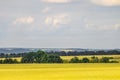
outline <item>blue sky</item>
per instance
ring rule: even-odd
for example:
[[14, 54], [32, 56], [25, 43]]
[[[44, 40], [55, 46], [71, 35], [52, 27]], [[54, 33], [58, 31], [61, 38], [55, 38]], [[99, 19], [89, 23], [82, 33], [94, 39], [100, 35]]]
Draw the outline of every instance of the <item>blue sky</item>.
[[9, 0], [0, 0], [0, 47], [20, 47], [41, 48], [92, 48], [103, 49], [120, 48], [120, 0]]

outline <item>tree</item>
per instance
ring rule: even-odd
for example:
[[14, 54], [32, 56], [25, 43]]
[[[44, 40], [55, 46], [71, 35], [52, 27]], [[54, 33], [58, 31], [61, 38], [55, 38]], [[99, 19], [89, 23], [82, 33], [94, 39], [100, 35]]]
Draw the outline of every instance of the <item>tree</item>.
[[98, 63], [99, 61], [98, 57], [96, 57], [94, 56], [90, 58], [92, 59], [91, 62], [94, 63]]
[[109, 61], [109, 57], [101, 57], [103, 58], [99, 61], [103, 63], [108, 63]]
[[13, 63], [20, 63], [16, 60], [18, 59], [13, 59]]
[[5, 64], [10, 64], [17, 63], [19, 62], [15, 59], [9, 58], [5, 58], [2, 63]]
[[47, 62], [50, 63], [63, 63], [63, 61], [60, 57], [60, 56], [54, 54], [50, 54], [49, 56], [48, 54], [48, 58]]
[[38, 63], [46, 63], [47, 61], [47, 54], [43, 51], [39, 51], [41, 50], [37, 51], [37, 53], [35, 55], [35, 62]]
[[21, 62], [24, 63], [34, 63], [34, 59], [35, 59], [34, 57], [35, 53], [34, 52], [31, 52], [27, 53], [23, 58], [22, 56]]
[[4, 63], [3, 62], [3, 60], [0, 60], [0, 64]]
[[21, 62], [24, 63], [47, 63], [47, 58], [48, 60], [47, 56], [48, 57], [46, 53], [42, 51], [38, 50], [40, 51], [35, 52], [31, 52], [27, 53], [24, 57], [23, 56]]
[[12, 59], [10, 58], [5, 58], [3, 61], [3, 63], [10, 63], [8, 64], [12, 63]]
[[83, 63], [89, 63], [91, 61], [87, 58], [84, 58], [80, 61]]
[[68, 62], [73, 63], [79, 63], [80, 61], [78, 57], [75, 57], [73, 58]]

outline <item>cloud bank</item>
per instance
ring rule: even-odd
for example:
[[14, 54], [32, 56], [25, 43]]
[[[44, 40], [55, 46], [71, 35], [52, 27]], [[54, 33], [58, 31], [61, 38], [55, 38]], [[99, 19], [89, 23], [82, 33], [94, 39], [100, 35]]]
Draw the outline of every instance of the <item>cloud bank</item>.
[[94, 4], [104, 6], [120, 6], [120, 0], [89, 0]]
[[90, 24], [86, 24], [86, 29], [97, 30], [119, 30], [120, 28], [120, 24], [116, 24], [108, 25], [102, 25]]
[[68, 23], [69, 23], [70, 19], [68, 18], [68, 14], [56, 14], [58, 15], [47, 16], [44, 22], [45, 22], [46, 25], [50, 25], [55, 26], [64, 25]]
[[30, 16], [26, 17], [21, 17], [17, 18], [14, 22], [13, 20], [13, 24], [16, 24], [14, 25], [19, 24], [30, 24], [34, 22], [34, 18]]
[[42, 0], [43, 2], [50, 3], [68, 3], [74, 1], [72, 0]]
[[43, 9], [42, 12], [45, 13], [49, 12], [52, 8], [51, 7], [47, 7]]

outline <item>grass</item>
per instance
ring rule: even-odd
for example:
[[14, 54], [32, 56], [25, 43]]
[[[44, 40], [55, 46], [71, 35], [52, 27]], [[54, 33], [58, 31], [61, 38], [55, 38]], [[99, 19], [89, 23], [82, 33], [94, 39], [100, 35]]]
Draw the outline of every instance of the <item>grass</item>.
[[0, 64], [0, 80], [120, 80], [120, 64], [110, 64], [106, 63], [106, 64], [101, 63], [97, 64], [99, 63], [92, 64], [93, 63], [89, 64]]

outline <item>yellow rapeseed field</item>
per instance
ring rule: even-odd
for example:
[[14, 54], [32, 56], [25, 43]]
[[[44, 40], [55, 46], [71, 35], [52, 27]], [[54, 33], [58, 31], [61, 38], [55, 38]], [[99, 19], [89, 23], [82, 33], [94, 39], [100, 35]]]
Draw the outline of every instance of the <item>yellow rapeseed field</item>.
[[81, 63], [79, 64], [0, 64], [0, 80], [120, 80], [120, 64], [118, 63], [113, 63], [115, 64], [109, 63], [104, 63], [106, 64], [100, 63], [90, 63], [84, 64], [86, 63]]

